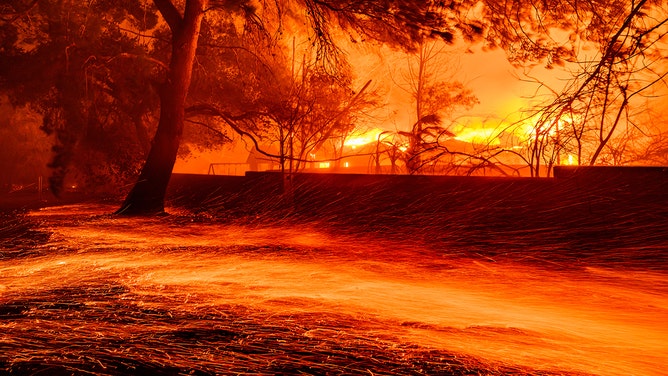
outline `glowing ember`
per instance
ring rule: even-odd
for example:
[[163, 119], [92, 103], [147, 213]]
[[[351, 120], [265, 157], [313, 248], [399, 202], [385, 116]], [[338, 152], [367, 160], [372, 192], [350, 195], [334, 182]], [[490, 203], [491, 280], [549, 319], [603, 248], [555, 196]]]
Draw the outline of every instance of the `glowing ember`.
[[21, 369], [39, 364], [60, 364], [69, 372], [84, 369], [113, 373], [165, 370], [196, 370], [210, 372], [335, 372], [352, 373], [379, 372], [461, 374], [554, 374], [660, 375], [668, 359], [665, 340], [668, 336], [668, 275], [644, 271], [616, 271], [593, 266], [584, 270], [538, 268], [514, 262], [491, 262], [469, 258], [444, 258], [437, 242], [432, 246], [407, 245], [366, 235], [331, 235], [310, 227], [191, 224], [184, 226], [177, 217], [159, 219], [119, 218], [103, 215], [114, 208], [102, 206], [65, 206], [34, 212], [30, 218], [52, 234], [30, 257], [4, 257], [0, 262], [0, 288], [1, 366]]

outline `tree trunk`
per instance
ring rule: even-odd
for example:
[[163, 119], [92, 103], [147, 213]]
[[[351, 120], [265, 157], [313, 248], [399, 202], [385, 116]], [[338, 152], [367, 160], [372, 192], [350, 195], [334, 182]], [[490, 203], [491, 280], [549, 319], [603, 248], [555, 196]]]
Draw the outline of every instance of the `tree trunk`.
[[137, 182], [116, 214], [133, 215], [153, 215], [163, 213], [166, 192], [183, 133], [185, 104], [190, 84], [200, 28], [203, 17], [206, 0], [187, 0], [183, 17], [169, 0], [153, 0], [167, 22], [172, 32], [172, 55], [165, 83], [160, 87], [160, 119], [150, 150]]

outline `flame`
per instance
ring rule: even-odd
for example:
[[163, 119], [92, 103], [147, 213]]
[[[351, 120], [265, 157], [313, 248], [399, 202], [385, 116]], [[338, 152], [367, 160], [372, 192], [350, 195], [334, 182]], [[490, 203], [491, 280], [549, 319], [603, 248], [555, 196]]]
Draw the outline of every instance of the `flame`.
[[562, 165], [573, 166], [578, 164], [578, 160], [576, 155], [569, 153], [567, 153], [560, 158], [559, 163]]
[[350, 147], [354, 149], [358, 147], [366, 145], [377, 141], [380, 134], [385, 131], [378, 128], [374, 128], [364, 131], [357, 131], [352, 134], [344, 141], [344, 145]]
[[524, 141], [535, 140], [538, 134], [537, 130], [542, 128], [542, 132], [546, 131], [548, 136], [557, 137], [562, 130], [568, 130], [573, 123], [581, 122], [582, 120], [581, 116], [572, 114], [565, 114], [558, 118], [541, 119], [540, 114], [536, 114], [522, 122], [521, 126], [517, 127], [514, 133]]
[[500, 141], [498, 137], [499, 133], [497, 128], [484, 127], [480, 128], [472, 128], [466, 127], [455, 133], [458, 135], [454, 138], [460, 141], [477, 144], [492, 145], [499, 145]]

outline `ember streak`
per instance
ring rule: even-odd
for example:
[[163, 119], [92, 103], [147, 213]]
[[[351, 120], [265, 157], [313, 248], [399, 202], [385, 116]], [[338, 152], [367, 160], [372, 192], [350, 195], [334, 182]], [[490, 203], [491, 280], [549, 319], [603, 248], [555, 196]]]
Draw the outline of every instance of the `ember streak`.
[[[580, 268], [546, 268], [519, 262], [490, 260], [480, 257], [445, 257], [438, 244], [426, 246], [383, 239], [373, 235], [335, 235], [323, 228], [193, 223], [184, 226], [178, 215], [164, 218], [121, 218], [105, 215], [114, 209], [103, 205], [75, 205], [41, 209], [23, 220], [40, 225], [29, 237], [11, 237], [0, 250], [0, 368], [10, 372], [129, 374], [297, 373], [376, 374], [552, 374], [659, 375], [668, 361], [665, 340], [668, 336], [668, 276], [660, 272], [635, 269], [621, 270], [595, 266]], [[34, 241], [39, 231], [51, 234]]]

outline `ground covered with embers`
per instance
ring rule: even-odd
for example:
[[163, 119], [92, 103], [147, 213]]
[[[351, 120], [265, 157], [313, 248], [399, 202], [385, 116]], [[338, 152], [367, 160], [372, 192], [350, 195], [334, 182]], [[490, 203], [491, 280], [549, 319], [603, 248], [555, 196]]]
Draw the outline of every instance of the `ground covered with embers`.
[[[311, 313], [286, 315], [273, 315], [239, 306], [210, 306], [188, 311], [154, 307], [141, 296], [141, 304], [120, 286], [79, 286], [45, 293], [27, 300], [11, 301], [0, 306], [0, 321], [14, 321], [15, 325], [5, 325], [1, 347], [3, 351], [1, 367], [8, 374], [146, 374], [161, 375], [184, 374], [375, 374], [379, 375], [416, 374], [474, 375], [482, 374], [535, 373], [527, 368], [504, 366], [490, 366], [466, 357], [401, 342], [394, 338], [378, 338], [373, 335], [374, 327], [382, 324], [329, 313]], [[167, 303], [163, 297], [155, 296], [162, 304]]]
[[297, 180], [293, 197], [279, 196], [266, 181], [254, 187], [194, 187], [172, 194], [168, 216], [151, 218], [111, 216], [117, 206], [96, 202], [8, 208], [0, 213], [0, 374], [199, 375], [217, 374], [488, 375], [661, 375], [668, 360], [668, 227], [665, 182], [626, 183], [583, 185], [582, 181], [464, 180], [391, 178], [379, 182], [360, 177]]
[[[4, 213], [0, 259], [0, 373], [64, 375], [79, 374], [122, 375], [146, 374], [159, 375], [188, 374], [267, 374], [451, 375], [562, 374], [559, 370], [538, 370], [531, 367], [496, 361], [486, 361], [458, 351], [449, 351], [410, 341], [397, 334], [428, 328], [429, 324], [385, 318], [381, 315], [351, 310], [335, 301], [323, 303], [309, 297], [267, 294], [259, 301], [250, 295], [246, 305], [244, 291], [263, 290], [262, 286], [243, 286], [235, 297], [237, 281], [216, 277], [208, 278], [208, 268], [200, 277], [196, 269], [204, 266], [184, 264], [183, 259], [203, 257], [204, 261], [231, 256], [252, 259], [272, 255], [287, 255], [296, 263], [322, 258], [326, 262], [343, 262], [342, 257], [354, 264], [359, 254], [350, 254], [308, 242], [275, 241], [273, 247], [264, 239], [256, 239], [248, 245], [248, 237], [240, 236], [240, 244], [222, 238], [219, 246], [209, 244], [220, 234], [202, 239], [200, 235], [220, 225], [183, 227], [192, 217], [174, 216], [157, 219], [117, 219], [107, 214], [109, 206], [86, 205], [46, 208], [42, 214]], [[157, 283], [150, 274], [162, 272], [162, 262], [169, 263], [167, 273], [178, 273], [187, 267], [186, 276], [173, 276], [172, 284]], [[153, 231], [154, 241], [179, 227], [176, 240], [148, 245], [141, 239], [126, 241], [134, 235], [143, 238]], [[202, 241], [178, 241], [184, 234], [191, 234]], [[438, 331], [457, 333], [460, 329], [444, 327]], [[146, 256], [156, 260], [155, 264], [141, 262]], [[230, 288], [205, 287], [211, 283], [225, 285]], [[117, 230], [106, 233], [102, 229], [111, 225]], [[114, 239], [121, 233], [127, 240]], [[269, 236], [263, 230], [256, 235]]]

